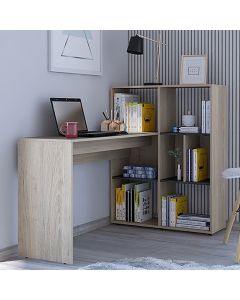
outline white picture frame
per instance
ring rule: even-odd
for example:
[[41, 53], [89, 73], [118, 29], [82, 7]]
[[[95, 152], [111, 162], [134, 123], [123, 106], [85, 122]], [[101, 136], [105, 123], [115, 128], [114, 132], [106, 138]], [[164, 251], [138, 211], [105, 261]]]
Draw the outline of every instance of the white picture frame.
[[206, 84], [207, 82], [207, 56], [205, 55], [182, 55], [181, 61], [180, 76], [180, 84]]
[[54, 30], [49, 32], [49, 71], [54, 72], [58, 72], [78, 74], [95, 75], [102, 75], [102, 31], [98, 30]]

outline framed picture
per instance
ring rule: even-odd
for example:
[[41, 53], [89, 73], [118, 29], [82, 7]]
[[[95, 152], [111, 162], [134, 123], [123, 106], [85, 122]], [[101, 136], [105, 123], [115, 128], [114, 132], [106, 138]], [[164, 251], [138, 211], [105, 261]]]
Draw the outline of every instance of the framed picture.
[[182, 55], [181, 65], [180, 72], [180, 84], [206, 84], [207, 78], [207, 59], [206, 55]]
[[98, 30], [63, 30], [59, 31], [57, 30], [55, 31], [49, 31], [49, 71], [58, 72], [81, 74], [96, 75], [102, 75], [102, 32]]

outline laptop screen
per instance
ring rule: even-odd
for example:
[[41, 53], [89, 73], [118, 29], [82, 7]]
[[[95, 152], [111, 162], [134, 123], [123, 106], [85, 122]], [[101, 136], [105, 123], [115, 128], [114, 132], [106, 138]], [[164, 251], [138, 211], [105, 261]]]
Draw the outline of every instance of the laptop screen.
[[50, 98], [51, 103], [55, 118], [58, 130], [59, 131], [60, 126], [65, 122], [78, 122], [79, 126], [78, 130], [81, 131], [88, 131], [84, 113], [83, 107], [80, 99], [74, 98]]

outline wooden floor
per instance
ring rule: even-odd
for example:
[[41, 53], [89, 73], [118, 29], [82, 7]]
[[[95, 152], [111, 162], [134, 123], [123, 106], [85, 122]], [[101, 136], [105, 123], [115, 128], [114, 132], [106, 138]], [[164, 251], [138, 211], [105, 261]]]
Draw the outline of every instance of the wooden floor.
[[140, 228], [131, 226], [110, 225], [74, 238], [74, 265], [66, 265], [30, 259], [23, 259], [14, 257], [7, 261], [0, 263], [0, 269], [76, 269], [89, 264], [102, 261], [111, 261], [124, 258], [151, 257], [167, 259], [194, 261], [200, 263], [210, 264], [233, 265], [238, 235], [238, 231], [234, 230], [231, 235], [228, 246], [223, 244], [223, 240], [224, 230], [212, 236], [200, 234], [187, 233], [144, 228]]

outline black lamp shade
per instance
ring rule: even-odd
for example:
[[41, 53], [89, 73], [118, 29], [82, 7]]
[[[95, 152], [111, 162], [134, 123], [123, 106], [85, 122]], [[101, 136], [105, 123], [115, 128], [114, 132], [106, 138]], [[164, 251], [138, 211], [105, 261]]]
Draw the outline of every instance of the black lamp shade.
[[132, 37], [131, 36], [127, 50], [127, 52], [132, 54], [141, 55], [143, 54], [143, 39], [140, 37], [136, 35]]

